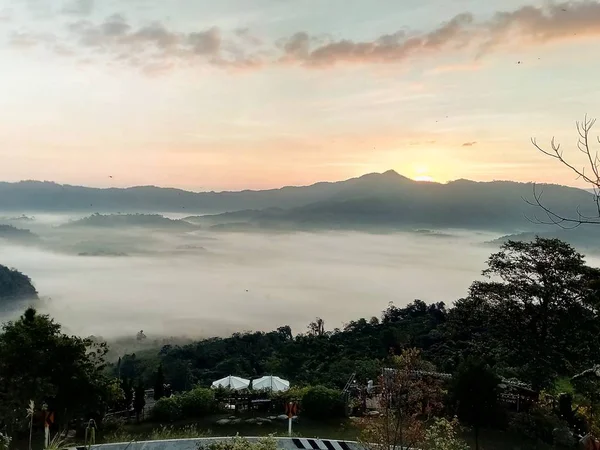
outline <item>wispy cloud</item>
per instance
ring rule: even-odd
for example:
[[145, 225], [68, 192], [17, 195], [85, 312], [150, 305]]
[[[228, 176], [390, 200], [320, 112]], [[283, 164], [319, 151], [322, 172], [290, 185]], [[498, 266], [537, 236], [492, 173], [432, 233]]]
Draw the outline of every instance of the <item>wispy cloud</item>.
[[[165, 69], [184, 64], [188, 65], [199, 62], [207, 62], [216, 66], [243, 67], [255, 64], [251, 56], [246, 55], [239, 43], [232, 39], [225, 40], [220, 29], [215, 27], [187, 33], [173, 31], [158, 22], [135, 28], [122, 15], [112, 15], [98, 25], [83, 19], [68, 25], [69, 34], [81, 46], [109, 56], [118, 61], [141, 67], [152, 72], [158, 67]], [[240, 32], [238, 38], [245, 41], [249, 39], [247, 32]]]
[[461, 145], [464, 147], [471, 147], [477, 144], [477, 142], [476, 141], [472, 141], [470, 142], [466, 142]]
[[[215, 27], [189, 32], [171, 30], [159, 22], [136, 28], [121, 15], [113, 15], [98, 24], [87, 20], [79, 20], [69, 25], [67, 40], [77, 42], [81, 51], [92, 50], [114, 61], [133, 65], [147, 71], [154, 66], [169, 70], [175, 67], [205, 64], [232, 69], [255, 69], [273, 66], [289, 65], [322, 69], [337, 65], [398, 64], [410, 59], [432, 57], [450, 52], [467, 51], [475, 62], [458, 65], [437, 67], [434, 71], [475, 70], [481, 66], [475, 59], [509, 45], [532, 46], [576, 38], [600, 35], [600, 2], [585, 1], [547, 4], [543, 7], [525, 6], [513, 11], [498, 12], [489, 20], [479, 21], [470, 13], [466, 12], [451, 18], [431, 31], [409, 32], [402, 30], [382, 34], [373, 40], [361, 41], [334, 38], [326, 34], [313, 35], [300, 31], [268, 44], [249, 29], [237, 29], [227, 32]], [[93, 0], [75, 0], [64, 7], [69, 14], [86, 15], [93, 11]]]
[[443, 52], [465, 49], [475, 50], [477, 55], [481, 56], [507, 44], [532, 45], [546, 44], [553, 41], [571, 39], [577, 36], [600, 36], [600, 3], [593, 1], [581, 1], [550, 4], [544, 7], [525, 6], [510, 12], [498, 12], [488, 21], [478, 22], [471, 13], [462, 13], [452, 18], [432, 31], [419, 33], [408, 33], [402, 30], [389, 34], [384, 34], [371, 41], [332, 40], [321, 45], [313, 45], [314, 39], [306, 33], [296, 33], [281, 44], [284, 53], [280, 61], [314, 67], [325, 67], [340, 63], [357, 64], [398, 63], [410, 58], [436, 55]]
[[95, 4], [95, 0], [72, 0], [64, 5], [61, 12], [68, 15], [83, 16], [87, 16], [91, 15], [94, 9]]

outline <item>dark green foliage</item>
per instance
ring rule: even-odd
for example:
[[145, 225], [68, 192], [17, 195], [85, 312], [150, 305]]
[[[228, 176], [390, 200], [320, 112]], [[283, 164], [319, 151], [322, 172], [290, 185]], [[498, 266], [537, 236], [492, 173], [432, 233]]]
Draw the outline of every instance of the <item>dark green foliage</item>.
[[129, 410], [133, 407], [134, 390], [133, 381], [129, 378], [124, 378], [122, 381], [122, 387], [124, 395], [124, 406], [123, 404], [125, 410]]
[[45, 402], [50, 410], [55, 412], [55, 421], [61, 425], [66, 425], [70, 419], [83, 416], [88, 417], [98, 417], [103, 414], [108, 400], [109, 381], [103, 374], [106, 344], [95, 344], [89, 340], [63, 334], [60, 326], [47, 316], [38, 314], [31, 307], [18, 320], [4, 324], [0, 339], [0, 428], [18, 431], [26, 427], [24, 411], [30, 400], [34, 401], [36, 405], [41, 405]]
[[479, 449], [479, 432], [482, 426], [490, 425], [493, 421], [498, 409], [498, 400], [500, 379], [481, 361], [470, 359], [462, 364], [453, 378], [450, 391], [451, 397], [455, 404], [459, 419], [464, 423], [472, 426], [475, 434], [476, 449]]
[[161, 398], [155, 405], [152, 414], [154, 420], [162, 422], [173, 422], [183, 417], [188, 418], [200, 418], [213, 412], [216, 406], [215, 399], [215, 392], [211, 389], [197, 387], [191, 390], [175, 396]]
[[198, 387], [179, 395], [178, 398], [179, 403], [182, 412], [185, 417], [201, 417], [211, 413], [215, 406], [215, 393], [210, 389]]
[[38, 300], [38, 294], [29, 277], [14, 269], [10, 269], [4, 266], [0, 265], [0, 307], [9, 303], [17, 301], [30, 300]]
[[165, 378], [163, 372], [163, 367], [161, 363], [157, 370], [155, 379], [154, 390], [154, 400], [158, 400], [165, 396]]
[[583, 367], [596, 357], [596, 350], [600, 344], [600, 323], [598, 315], [598, 307], [600, 271], [586, 266], [583, 257], [570, 246], [560, 240], [536, 238], [534, 242], [519, 242], [509, 241], [502, 246], [501, 251], [491, 256], [484, 274], [500, 281], [474, 282], [470, 289], [470, 305], [478, 304], [485, 320], [478, 325], [474, 324], [475, 329], [485, 327], [480, 350], [497, 349], [486, 353], [510, 367], [517, 367], [522, 378], [529, 380], [537, 388], [547, 387], [555, 377]]
[[137, 419], [139, 420], [140, 415], [144, 409], [146, 401], [145, 400], [145, 390], [143, 384], [139, 381], [134, 390], [133, 406]]
[[534, 406], [530, 411], [524, 412], [514, 413], [511, 418], [509, 424], [509, 430], [515, 433], [528, 438], [534, 441], [540, 441], [549, 444], [553, 444], [554, 440], [554, 429], [568, 428], [567, 424], [550, 411], [542, 407]]
[[178, 420], [183, 417], [182, 413], [182, 409], [178, 397], [173, 396], [171, 397], [164, 397], [157, 401], [153, 408], [152, 413], [153, 420], [160, 422], [173, 422]]
[[301, 414], [314, 419], [330, 419], [344, 416], [344, 405], [342, 398], [341, 391], [335, 389], [331, 389], [323, 386], [316, 386], [308, 389], [303, 396], [301, 406]]

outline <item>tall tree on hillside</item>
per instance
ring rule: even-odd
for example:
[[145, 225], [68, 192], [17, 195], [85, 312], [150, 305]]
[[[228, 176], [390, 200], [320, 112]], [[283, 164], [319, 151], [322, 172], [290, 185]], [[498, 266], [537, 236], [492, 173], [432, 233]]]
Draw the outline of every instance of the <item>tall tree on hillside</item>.
[[596, 356], [595, 350], [600, 344], [600, 300], [599, 291], [600, 270], [587, 266], [582, 255], [576, 251], [568, 244], [557, 239], [543, 239], [538, 237], [532, 242], [521, 242], [509, 241], [501, 247], [501, 251], [490, 256], [487, 269], [482, 273], [493, 280], [474, 282], [470, 289], [470, 297], [489, 304], [488, 331], [504, 353], [507, 362], [514, 367], [520, 367], [523, 375], [538, 389], [545, 387], [557, 373], [567, 374]]
[[93, 417], [100, 415], [104, 409], [108, 396], [107, 392], [109, 381], [103, 374], [106, 344], [93, 344], [90, 340], [63, 334], [60, 326], [47, 316], [38, 314], [35, 309], [29, 308], [18, 320], [4, 324], [0, 339], [0, 428], [16, 431], [25, 428], [23, 410], [32, 400], [36, 404], [47, 404], [49, 410], [55, 412], [55, 419], [60, 424], [66, 425], [70, 419], [76, 416]]
[[123, 398], [124, 396], [123, 403], [124, 409], [128, 412], [128, 416], [130, 410], [132, 406], [134, 395], [134, 386], [132, 380], [129, 378], [125, 378], [122, 380]]
[[158, 368], [155, 376], [154, 393], [154, 400], [158, 401], [165, 396], [165, 378], [163, 372], [163, 367], [161, 362]]
[[[574, 157], [566, 158], [560, 145], [552, 137], [549, 150], [537, 144], [536, 138], [532, 138], [532, 143], [539, 152], [556, 160], [588, 185], [591, 191], [590, 202], [595, 212], [590, 215], [582, 213], [578, 204], [571, 215], [566, 215], [551, 208], [546, 204], [543, 198], [543, 192], [534, 185], [533, 198], [526, 200], [529, 204], [540, 208], [546, 218], [540, 219], [536, 217], [535, 221], [547, 224], [554, 224], [564, 228], [574, 228], [585, 224], [600, 225], [600, 158], [597, 151], [592, 148], [591, 130], [596, 123], [596, 119], [591, 119], [585, 116], [583, 122], [575, 122], [578, 134], [577, 150], [583, 155], [579, 156], [582, 161], [576, 162]], [[600, 136], [593, 140], [600, 142]]]
[[142, 413], [146, 403], [145, 398], [145, 389], [140, 379], [135, 387], [134, 394], [133, 405], [136, 416], [136, 419], [139, 423], [141, 414]]
[[321, 318], [317, 317], [314, 322], [311, 322], [308, 326], [308, 330], [309, 330], [308, 334], [311, 336], [321, 336], [325, 335], [324, 320]]
[[450, 392], [452, 398], [456, 405], [458, 416], [461, 421], [472, 426], [474, 433], [476, 450], [479, 450], [479, 433], [481, 428], [491, 423], [497, 410], [498, 402], [498, 387], [500, 380], [482, 361], [470, 359], [462, 364], [453, 378]]

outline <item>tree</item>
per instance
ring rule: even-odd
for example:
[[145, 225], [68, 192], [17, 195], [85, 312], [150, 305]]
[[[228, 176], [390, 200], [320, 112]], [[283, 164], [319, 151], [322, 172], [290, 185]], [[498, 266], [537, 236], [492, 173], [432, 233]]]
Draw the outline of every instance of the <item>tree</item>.
[[576, 392], [580, 398], [580, 403], [583, 408], [582, 412], [587, 424], [589, 434], [596, 439], [600, 439], [600, 365], [596, 365], [572, 377], [572, 382]]
[[19, 431], [26, 427], [23, 412], [30, 401], [40, 405], [46, 403], [49, 410], [54, 412], [56, 423], [66, 425], [72, 417], [94, 417], [101, 414], [106, 404], [108, 380], [103, 374], [105, 354], [107, 350], [105, 344], [95, 344], [89, 340], [63, 334], [60, 325], [56, 323], [47, 315], [40, 315], [33, 308], [29, 308], [17, 321], [4, 323], [0, 337], [0, 428], [4, 427], [9, 431]]
[[161, 363], [158, 368], [155, 376], [154, 395], [154, 400], [158, 401], [161, 398], [165, 396], [165, 380], [163, 372], [163, 367]]
[[129, 378], [124, 378], [122, 381], [123, 397], [124, 409], [129, 412], [132, 406], [134, 395], [134, 388], [132, 380]]
[[457, 407], [457, 412], [460, 420], [472, 426], [474, 431], [475, 443], [476, 450], [479, 450], [479, 432], [482, 426], [489, 425], [492, 421], [498, 406], [498, 387], [500, 380], [483, 362], [475, 360], [466, 360], [459, 368], [453, 379], [451, 389], [451, 396]]
[[324, 320], [318, 317], [317, 317], [314, 322], [312, 322], [308, 325], [309, 335], [312, 336], [321, 336], [325, 335], [324, 322]]
[[[574, 228], [584, 224], [600, 225], [600, 159], [597, 152], [591, 148], [590, 133], [597, 119], [590, 119], [585, 115], [583, 122], [576, 122], [577, 131], [579, 136], [576, 148], [583, 154], [583, 167], [571, 159], [566, 158], [558, 143], [552, 138], [549, 150], [542, 148], [533, 137], [531, 141], [535, 148], [545, 155], [557, 160], [566, 167], [580, 179], [587, 183], [592, 192], [590, 199], [590, 213], [584, 213], [578, 205], [575, 215], [567, 215], [548, 206], [543, 200], [543, 191], [537, 190], [535, 184], [533, 190], [533, 200], [527, 200], [528, 203], [541, 209], [546, 216], [546, 220], [535, 219], [540, 223], [557, 225], [563, 228]], [[600, 137], [596, 137], [598, 141], [600, 144]]]
[[565, 374], [596, 356], [593, 348], [598, 346], [598, 291], [599, 270], [586, 265], [583, 256], [566, 243], [556, 239], [537, 238], [532, 242], [509, 241], [502, 245], [500, 252], [491, 255], [488, 261], [488, 268], [482, 273], [495, 281], [475, 281], [470, 288], [469, 296], [487, 303], [490, 309], [488, 317], [488, 330], [502, 350], [507, 363], [515, 367], [521, 367], [521, 373], [538, 390], [548, 385], [557, 374]]
[[145, 400], [145, 390], [143, 384], [139, 380], [134, 391], [133, 407], [136, 415], [136, 419], [139, 423], [140, 419], [140, 416], [145, 406], [146, 401]]
[[417, 349], [404, 350], [400, 356], [392, 356], [392, 367], [386, 368], [378, 383], [382, 391], [380, 397], [380, 417], [363, 419], [361, 423], [362, 427], [361, 440], [367, 448], [397, 448], [401, 450], [407, 450], [423, 443], [425, 439], [425, 428], [424, 421], [441, 408], [442, 385], [440, 379], [430, 375], [433, 369], [431, 365], [422, 360], [420, 353]]

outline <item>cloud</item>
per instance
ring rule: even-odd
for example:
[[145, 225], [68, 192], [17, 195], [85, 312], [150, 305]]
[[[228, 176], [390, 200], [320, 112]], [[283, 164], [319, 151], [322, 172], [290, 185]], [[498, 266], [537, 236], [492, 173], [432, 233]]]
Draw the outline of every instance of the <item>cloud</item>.
[[70, 24], [68, 28], [71, 38], [75, 39], [81, 47], [87, 47], [107, 56], [114, 61], [130, 64], [139, 67], [147, 73], [161, 73], [182, 64], [190, 64], [202, 61], [218, 66], [240, 68], [254, 67], [258, 62], [252, 55], [248, 55], [232, 40], [225, 40], [220, 29], [216, 27], [185, 33], [171, 30], [159, 22], [135, 28], [122, 15], [113, 15], [106, 18], [103, 22], [96, 24], [86, 20], [80, 20]]
[[79, 16], [87, 16], [91, 15], [94, 9], [95, 4], [95, 0], [73, 0], [66, 4], [65, 4], [61, 11], [63, 14]]
[[36, 47], [41, 44], [47, 44], [50, 46], [56, 42], [55, 36], [46, 33], [42, 33], [36, 34], [25, 32], [14, 32], [10, 34], [8, 42], [11, 47], [24, 50], [29, 49]]
[[[112, 15], [99, 23], [83, 19], [70, 23], [65, 43], [76, 43], [80, 51], [79, 57], [90, 57], [80, 52], [93, 51], [112, 62], [132, 65], [150, 73], [161, 73], [177, 67], [193, 67], [199, 64], [207, 64], [226, 69], [248, 70], [285, 65], [324, 69], [336, 65], [357, 65], [396, 64], [418, 58], [434, 57], [460, 51], [472, 57], [473, 62], [439, 67], [429, 73], [479, 69], [482, 65], [475, 60], [491, 52], [517, 45], [536, 46], [563, 40], [600, 35], [600, 3], [585, 0], [576, 2], [551, 3], [541, 7], [527, 6], [511, 11], [497, 12], [489, 20], [479, 21], [469, 12], [456, 15], [432, 30], [419, 32], [400, 30], [381, 34], [371, 40], [355, 41], [348, 39], [335, 39], [329, 34], [310, 34], [305, 31], [299, 31], [271, 42], [265, 42], [245, 27], [229, 31], [214, 27], [186, 32], [170, 29], [159, 22], [136, 27], [121, 15]], [[66, 13], [84, 16], [90, 14], [94, 5], [93, 0], [75, 0], [64, 7]], [[26, 38], [13, 39], [25, 46]]]
[[8, 22], [12, 21], [13, 17], [13, 13], [12, 10], [8, 9], [4, 9], [0, 10], [0, 23], [4, 22]]
[[293, 63], [311, 67], [325, 67], [337, 64], [367, 64], [400, 63], [409, 58], [437, 55], [443, 52], [465, 49], [474, 49], [481, 56], [497, 48], [508, 44], [533, 45], [540, 45], [560, 40], [571, 39], [575, 36], [600, 36], [600, 3], [588, 1], [549, 4], [544, 7], [525, 6], [510, 12], [497, 12], [489, 21], [477, 22], [471, 13], [459, 14], [432, 31], [419, 33], [408, 33], [402, 30], [391, 34], [385, 34], [371, 41], [354, 41], [346, 39], [338, 40], [315, 46], [311, 45], [311, 36], [303, 32], [296, 33], [283, 42], [281, 46], [285, 52], [280, 61], [287, 63]]
[[470, 142], [466, 142], [461, 145], [464, 147], [471, 147], [477, 144], [477, 142], [476, 141], [472, 141]]

